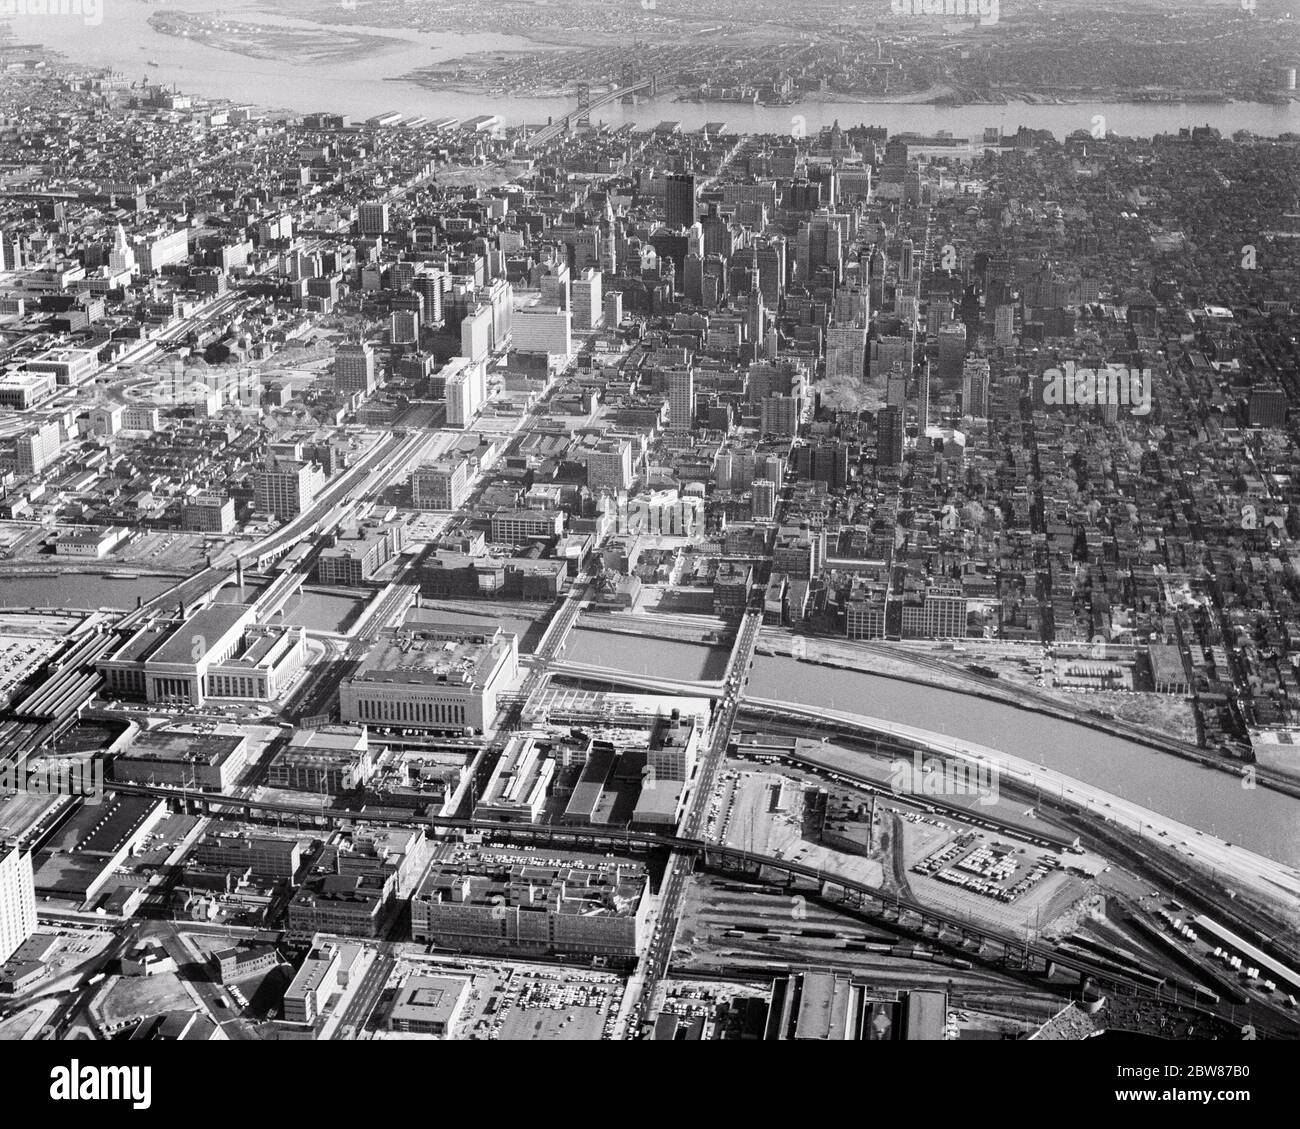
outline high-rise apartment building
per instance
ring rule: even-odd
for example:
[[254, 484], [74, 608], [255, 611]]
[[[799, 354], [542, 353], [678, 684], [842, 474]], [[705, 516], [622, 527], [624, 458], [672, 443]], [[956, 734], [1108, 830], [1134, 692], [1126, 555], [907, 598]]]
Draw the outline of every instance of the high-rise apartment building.
[[8, 850], [0, 844], [0, 964], [5, 961], [35, 932], [37, 920], [33, 870], [30, 854], [23, 853], [17, 845]]

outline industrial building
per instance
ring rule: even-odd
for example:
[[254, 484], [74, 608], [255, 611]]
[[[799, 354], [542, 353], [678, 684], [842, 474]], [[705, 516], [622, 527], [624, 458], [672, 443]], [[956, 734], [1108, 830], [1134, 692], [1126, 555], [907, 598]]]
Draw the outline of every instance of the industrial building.
[[640, 950], [650, 904], [648, 876], [644, 864], [625, 860], [577, 856], [561, 865], [542, 865], [525, 853], [495, 849], [489, 854], [467, 852], [434, 864], [410, 903], [413, 940], [470, 951], [500, 951], [578, 954], [632, 961]]
[[554, 775], [555, 765], [551, 758], [543, 754], [534, 738], [514, 735], [510, 739], [494, 767], [488, 783], [475, 807], [476, 816], [481, 819], [503, 822], [533, 822], [538, 818], [545, 804], [549, 787]]
[[268, 771], [267, 784], [275, 787], [318, 794], [341, 795], [360, 789], [371, 779], [375, 769], [374, 755], [369, 746], [367, 730], [363, 727], [330, 726], [321, 728], [295, 730], [284, 747], [276, 753]]
[[774, 980], [765, 1036], [766, 1040], [825, 1041], [942, 1041], [947, 1021], [947, 995], [942, 991], [907, 990], [891, 998], [866, 985], [856, 982], [850, 972], [840, 969], [811, 969]]
[[222, 732], [210, 733], [178, 728], [139, 733], [126, 751], [114, 758], [110, 770], [113, 781], [190, 788], [206, 791], [224, 791], [237, 781], [247, 762], [247, 737], [234, 726], [221, 726]]

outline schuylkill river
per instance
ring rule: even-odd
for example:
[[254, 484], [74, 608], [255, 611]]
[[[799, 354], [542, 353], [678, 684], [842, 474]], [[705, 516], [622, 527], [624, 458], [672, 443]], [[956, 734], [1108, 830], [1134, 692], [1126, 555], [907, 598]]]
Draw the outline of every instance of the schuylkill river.
[[[758, 656], [747, 687], [749, 695], [855, 712], [984, 744], [1069, 775], [1279, 861], [1300, 866], [1300, 801], [1264, 788], [1243, 789], [1234, 777], [1083, 726], [975, 697], [880, 676], [798, 662], [790, 658]], [[725, 663], [725, 650], [645, 637], [579, 630], [571, 636], [566, 658], [635, 673], [664, 673], [676, 678], [718, 678]]]
[[[39, 42], [64, 54], [70, 62], [112, 67], [133, 80], [174, 83], [185, 92], [298, 112], [331, 111], [358, 119], [391, 110], [409, 115], [466, 117], [486, 113], [499, 114], [508, 125], [540, 123], [573, 109], [572, 100], [435, 93], [410, 83], [391, 81], [420, 67], [473, 52], [535, 49], [529, 41], [512, 36], [434, 34], [350, 25], [351, 29], [400, 40], [393, 49], [326, 65], [255, 59], [152, 31], [147, 18], [159, 8], [133, 0], [104, 0], [103, 23], [89, 27], [77, 16], [15, 17], [10, 20], [20, 42]], [[996, 126], [1013, 133], [1020, 125], [1050, 130], [1060, 138], [1077, 129], [1091, 129], [1094, 114], [1104, 114], [1108, 131], [1130, 136], [1147, 136], [1197, 124], [1213, 124], [1225, 133], [1245, 128], [1267, 136], [1300, 129], [1300, 112], [1294, 103], [1285, 106], [1239, 103], [1220, 105], [1093, 104], [944, 107], [890, 103], [855, 104], [807, 101], [788, 107], [676, 102], [669, 96], [634, 106], [613, 105], [601, 108], [595, 117], [615, 125], [630, 121], [647, 128], [662, 120], [678, 120], [688, 130], [716, 120], [742, 131], [785, 133], [797, 113], [811, 132], [837, 118], [846, 126], [861, 123], [922, 132], [945, 129], [957, 135], [979, 138], [986, 127]], [[308, 21], [258, 12], [257, 5], [220, 7], [209, 0], [167, 0], [166, 9], [193, 12], [221, 12], [242, 22], [259, 21], [271, 26], [317, 26]]]

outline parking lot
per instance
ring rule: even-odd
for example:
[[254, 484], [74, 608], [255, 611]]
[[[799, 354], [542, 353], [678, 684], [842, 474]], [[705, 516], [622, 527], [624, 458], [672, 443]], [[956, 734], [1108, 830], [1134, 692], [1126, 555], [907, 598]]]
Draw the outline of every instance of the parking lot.
[[[1056, 853], [1015, 841], [1001, 834], [963, 826], [942, 817], [915, 815], [902, 821], [904, 858], [908, 884], [919, 901], [1007, 930], [1042, 929], [1088, 891], [1088, 881], [1050, 864]], [[1019, 891], [1008, 900], [937, 877], [940, 873], [963, 876], [972, 882], [982, 882], [994, 891]], [[914, 869], [927, 860], [939, 859], [945, 851], [952, 852], [929, 874]], [[1004, 876], [995, 878], [983, 874], [984, 869]], [[962, 870], [959, 864], [968, 861], [973, 870]], [[1060, 862], [1075, 861], [1070, 855]]]
[[597, 1040], [610, 1037], [626, 983], [621, 976], [589, 968], [580, 969], [489, 960], [443, 962], [406, 957], [400, 960], [390, 980], [390, 988], [399, 985], [412, 975], [446, 974], [471, 977], [471, 989], [467, 1004], [452, 1031], [451, 1038], [482, 1040]]

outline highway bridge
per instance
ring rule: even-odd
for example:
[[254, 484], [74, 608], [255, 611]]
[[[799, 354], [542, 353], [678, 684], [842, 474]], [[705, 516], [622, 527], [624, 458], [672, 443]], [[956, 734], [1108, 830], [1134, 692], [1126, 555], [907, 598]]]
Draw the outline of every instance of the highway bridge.
[[557, 660], [548, 664], [551, 674], [566, 676], [570, 678], [603, 683], [613, 687], [620, 687], [660, 694], [719, 698], [723, 696], [722, 682], [706, 682], [633, 674], [593, 664], [566, 660]]
[[589, 125], [591, 111], [629, 95], [644, 91], [654, 93], [657, 86], [657, 77], [652, 77], [625, 84], [604, 94], [592, 98], [588, 85], [580, 85], [578, 89], [578, 105], [573, 112], [539, 130], [526, 140], [525, 144], [528, 149], [542, 148], [568, 132], [571, 126]]

